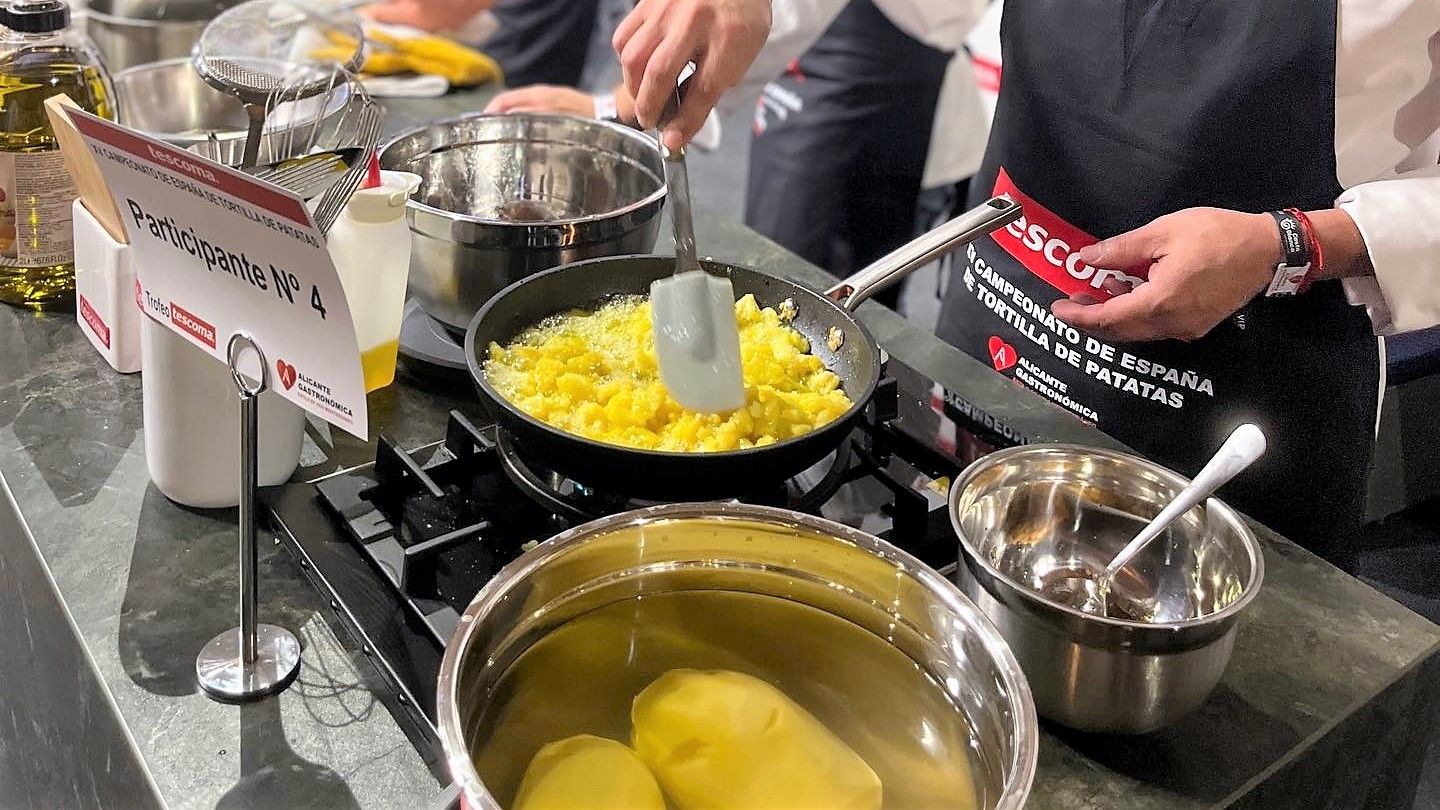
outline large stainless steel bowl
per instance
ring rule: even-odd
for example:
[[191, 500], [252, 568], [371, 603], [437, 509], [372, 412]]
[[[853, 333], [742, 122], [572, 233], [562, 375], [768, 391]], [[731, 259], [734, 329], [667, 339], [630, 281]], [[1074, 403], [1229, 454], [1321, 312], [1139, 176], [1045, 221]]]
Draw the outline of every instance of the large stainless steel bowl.
[[[240, 164], [249, 121], [239, 100], [209, 86], [198, 76], [189, 57], [138, 65], [113, 75], [121, 121], [158, 139], [198, 153], [228, 166]], [[287, 143], [297, 148], [311, 137], [317, 111], [323, 109], [316, 137], [323, 142], [332, 128], [337, 126], [349, 97], [348, 87], [340, 86], [327, 96], [318, 96], [279, 105], [268, 118], [266, 126], [267, 138], [262, 149], [262, 164], [289, 158], [290, 154], [270, 154]], [[285, 139], [286, 130], [293, 132], [293, 137]]]
[[87, 15], [87, 31], [104, 58], [106, 66], [112, 73], [140, 64], [187, 57], [209, 20], [226, 8], [237, 4], [241, 0], [90, 0]]
[[[1028, 797], [1037, 759], [1037, 722], [1025, 678], [993, 626], [950, 582], [909, 555], [872, 536], [829, 521], [779, 509], [733, 504], [676, 504], [611, 516], [570, 530], [526, 553], [491, 580], [465, 611], [445, 653], [438, 682], [437, 714], [448, 766], [471, 810], [498, 810], [509, 796], [494, 797], [471, 761], [484, 736], [485, 713], [492, 700], [503, 700], [494, 687], [508, 667], [545, 635], [571, 619], [601, 606], [643, 595], [716, 590], [776, 596], [821, 610], [870, 632], [906, 655], [941, 687], [963, 715], [969, 726], [974, 748], [974, 778], [984, 810], [1018, 810]], [[839, 661], [815, 662], [813, 668], [837, 679], [862, 677]], [[787, 650], [784, 626], [766, 628], [777, 650]], [[899, 728], [895, 732], [926, 735], [926, 728]], [[882, 725], [890, 718], [876, 710], [873, 721]]]
[[1261, 587], [1264, 560], [1255, 536], [1233, 510], [1214, 498], [1183, 516], [1117, 576], [1112, 590], [1115, 606], [1104, 617], [1088, 614], [1048, 597], [1079, 572], [1098, 572], [1188, 482], [1176, 473], [1132, 455], [1070, 445], [1034, 445], [1002, 450], [971, 464], [953, 485], [949, 509], [963, 551], [958, 576], [962, 590], [994, 621], [1026, 672], [1041, 715], [1078, 730], [1141, 734], [1172, 724], [1200, 705], [1220, 680], [1233, 648], [1237, 620]]
[[383, 168], [414, 173], [424, 180], [406, 209], [413, 237], [410, 289], [428, 314], [462, 332], [475, 313], [499, 290], [536, 272], [583, 259], [650, 252], [656, 239], [665, 195], [663, 167], [657, 145], [649, 136], [617, 124], [570, 116], [521, 114], [494, 115], [479, 114], [438, 121], [402, 133], [382, 149]]

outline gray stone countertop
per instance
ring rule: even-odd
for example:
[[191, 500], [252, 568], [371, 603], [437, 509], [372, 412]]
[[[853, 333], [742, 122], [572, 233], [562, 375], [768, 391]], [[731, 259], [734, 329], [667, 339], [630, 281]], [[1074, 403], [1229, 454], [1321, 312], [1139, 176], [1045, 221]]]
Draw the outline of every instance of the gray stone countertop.
[[[236, 623], [236, 548], [233, 510], [205, 512], [176, 507], [150, 485], [145, 465], [139, 376], [119, 376], [91, 349], [70, 315], [42, 316], [0, 306], [0, 467], [99, 675], [165, 802], [172, 807], [424, 807], [442, 788], [373, 692], [361, 654], [338, 643], [320, 599], [286, 555], [267, 545], [262, 560], [260, 618], [297, 630], [305, 647], [299, 681], [279, 697], [239, 708], [212, 702], [194, 684], [193, 656], [207, 639]], [[1241, 624], [1233, 658], [1221, 687], [1197, 714], [1172, 731], [1133, 740], [1091, 738], [1045, 727], [1032, 808], [1196, 808], [1237, 804], [1347, 807], [1369, 777], [1330, 765], [1349, 757], [1367, 769], [1406, 757], [1417, 741], [1413, 714], [1426, 696], [1440, 629], [1284, 539], [1258, 527], [1265, 546], [1266, 585]], [[861, 316], [893, 356], [946, 385], [1027, 438], [1114, 446], [1114, 442], [887, 310], [866, 304]], [[478, 414], [476, 402], [400, 384], [370, 396], [372, 428], [410, 447], [438, 439], [449, 408]], [[737, 224], [703, 216], [696, 219], [703, 252], [822, 286], [825, 275]], [[373, 459], [374, 446], [311, 423], [299, 476], [307, 478]], [[392, 124], [479, 107], [478, 97], [457, 95], [434, 101], [394, 104]], [[1316, 792], [1267, 795], [1289, 771]]]

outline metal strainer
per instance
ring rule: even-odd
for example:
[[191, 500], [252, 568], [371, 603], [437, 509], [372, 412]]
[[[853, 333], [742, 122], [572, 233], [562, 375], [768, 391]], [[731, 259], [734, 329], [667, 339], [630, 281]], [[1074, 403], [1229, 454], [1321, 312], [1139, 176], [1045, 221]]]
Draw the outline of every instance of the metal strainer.
[[[313, 6], [301, 0], [252, 0], [221, 13], [205, 28], [192, 54], [196, 71], [208, 84], [237, 98], [245, 107], [249, 120], [249, 132], [242, 166], [254, 166], [258, 159], [267, 110], [275, 93], [283, 92], [290, 101], [326, 92], [333, 87], [334, 67], [348, 73], [357, 70], [363, 62], [363, 29], [355, 14]], [[315, 69], [312, 79], [296, 81], [296, 65], [317, 64], [309, 55], [319, 48], [351, 47], [353, 51], [345, 58]]]

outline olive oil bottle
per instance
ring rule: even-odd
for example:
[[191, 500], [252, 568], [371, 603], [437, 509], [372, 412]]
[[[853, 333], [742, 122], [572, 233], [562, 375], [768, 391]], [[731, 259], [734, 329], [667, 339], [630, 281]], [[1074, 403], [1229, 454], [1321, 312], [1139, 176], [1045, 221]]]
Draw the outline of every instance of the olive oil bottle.
[[0, 9], [0, 127], [0, 302], [39, 310], [68, 307], [73, 303], [75, 283], [73, 261], [72, 204], [77, 195], [64, 164], [44, 107], [46, 98], [66, 93], [79, 107], [102, 117], [114, 118], [114, 97], [110, 79], [92, 42], [82, 33], [70, 27], [70, 10], [65, 0], [7, 0]]

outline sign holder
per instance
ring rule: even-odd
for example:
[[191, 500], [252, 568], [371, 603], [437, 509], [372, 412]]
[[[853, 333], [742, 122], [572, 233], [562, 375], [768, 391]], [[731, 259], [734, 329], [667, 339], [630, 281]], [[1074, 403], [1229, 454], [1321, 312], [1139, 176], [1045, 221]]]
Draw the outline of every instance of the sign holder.
[[[240, 557], [239, 575], [240, 593], [240, 625], [218, 635], [203, 647], [196, 659], [196, 674], [201, 687], [213, 698], [229, 702], [253, 700], [282, 691], [293, 681], [299, 670], [301, 646], [296, 636], [284, 627], [257, 623], [258, 580], [257, 493], [258, 467], [258, 396], [268, 388], [269, 366], [263, 350], [249, 334], [236, 331], [227, 345], [228, 364], [241, 402], [241, 459], [239, 523]], [[254, 352], [259, 361], [259, 380], [252, 382], [239, 369], [238, 358], [245, 347]]]
[[[345, 292], [321, 233], [299, 195], [77, 109], [66, 111], [93, 154], [124, 222], [138, 274], [137, 303], [151, 317], [230, 369], [241, 404], [239, 543], [240, 624], [209, 641], [196, 657], [196, 678], [204, 691], [219, 701], [243, 702], [283, 691], [298, 674], [301, 646], [294, 632], [257, 622], [257, 571], [258, 397], [266, 390], [364, 441], [369, 435], [363, 372]], [[259, 361], [259, 373], [250, 371], [252, 356]]]

